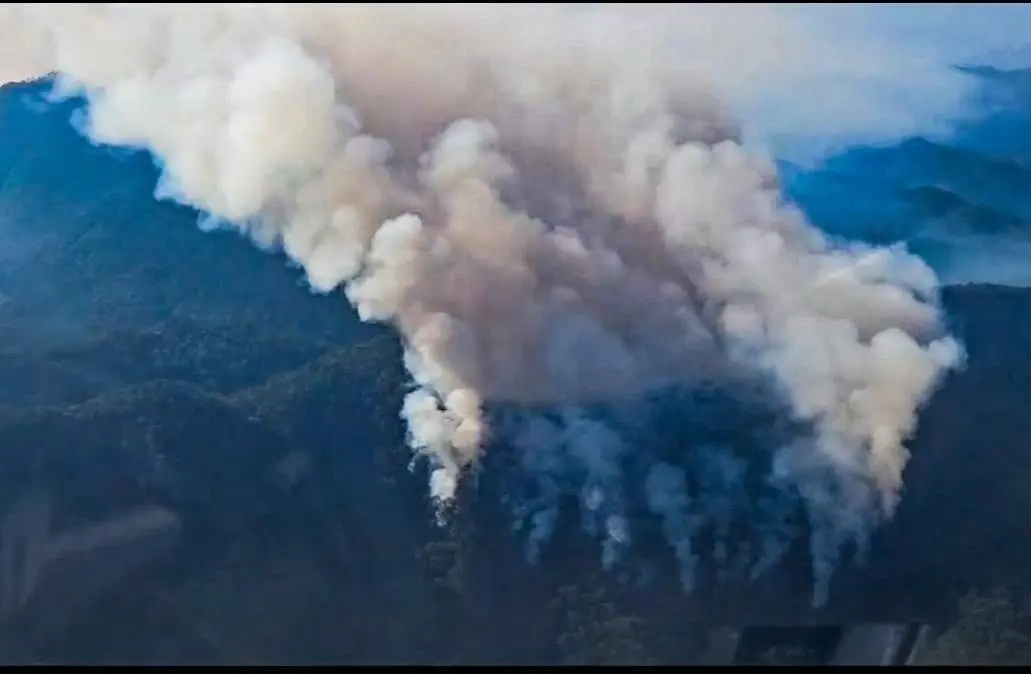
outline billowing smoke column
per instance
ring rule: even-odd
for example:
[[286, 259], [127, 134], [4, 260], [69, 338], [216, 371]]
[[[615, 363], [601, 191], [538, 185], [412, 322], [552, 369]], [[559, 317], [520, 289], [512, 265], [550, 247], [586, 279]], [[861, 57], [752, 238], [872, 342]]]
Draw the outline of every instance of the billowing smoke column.
[[[748, 460], [714, 448], [685, 448], [683, 461], [655, 461], [635, 484], [621, 468], [640, 448], [593, 410], [597, 404], [629, 404], [671, 387], [770, 382], [807, 434], [771, 450], [767, 487], [802, 499], [811, 525], [818, 602], [842, 544], [862, 540], [896, 503], [918, 408], [963, 351], [939, 330], [934, 274], [905, 251], [833, 243], [781, 200], [772, 163], [743, 149], [736, 124], [698, 69], [685, 66], [654, 29], [672, 20], [671, 10], [555, 6], [115, 5], [4, 5], [2, 66], [8, 81], [58, 71], [61, 92], [89, 96], [88, 135], [98, 143], [149, 149], [165, 168], [158, 195], [191, 205], [299, 262], [317, 291], [342, 290], [363, 320], [389, 323], [401, 334], [415, 387], [401, 409], [414, 453], [429, 460], [431, 494], [443, 504], [453, 498], [464, 470], [478, 465], [490, 437], [505, 439], [536, 486], [534, 499], [517, 506], [534, 546], [551, 532], [561, 499], [575, 494], [587, 528], [603, 540], [606, 563], [617, 563], [633, 532], [627, 508], [635, 492], [660, 521], [690, 587], [697, 558], [691, 542], [702, 526], [715, 528], [717, 559], [728, 559], [729, 508], [719, 502], [742, 490]], [[757, 573], [784, 547], [774, 528], [752, 560]], [[763, 521], [786, 517], [773, 498]], [[489, 424], [491, 408], [508, 410], [505, 423]]]

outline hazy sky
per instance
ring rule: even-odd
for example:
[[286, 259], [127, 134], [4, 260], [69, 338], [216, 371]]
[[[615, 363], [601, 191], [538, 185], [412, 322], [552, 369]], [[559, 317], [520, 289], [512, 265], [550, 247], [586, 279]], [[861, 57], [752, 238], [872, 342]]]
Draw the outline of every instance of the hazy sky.
[[730, 94], [754, 136], [775, 146], [780, 153], [819, 151], [831, 146], [892, 141], [916, 133], [931, 135], [948, 132], [950, 123], [968, 111], [970, 81], [952, 69], [957, 64], [980, 64], [1007, 67], [1031, 67], [1031, 5], [902, 4], [782, 5], [747, 8], [757, 13], [747, 19], [741, 6], [727, 6], [730, 12], [740, 13], [742, 25], [757, 23], [762, 27], [752, 30], [747, 49], [761, 53], [762, 48], [751, 46], [779, 34], [779, 44], [759, 61], [763, 77], [753, 77]]
[[875, 5], [850, 4], [800, 6], [799, 10], [846, 27], [850, 30], [879, 34], [886, 39], [935, 52], [947, 59], [988, 62], [1001, 67], [1031, 66], [1031, 56], [1029, 28], [1031, 24], [1031, 4], [912, 3], [886, 3]]

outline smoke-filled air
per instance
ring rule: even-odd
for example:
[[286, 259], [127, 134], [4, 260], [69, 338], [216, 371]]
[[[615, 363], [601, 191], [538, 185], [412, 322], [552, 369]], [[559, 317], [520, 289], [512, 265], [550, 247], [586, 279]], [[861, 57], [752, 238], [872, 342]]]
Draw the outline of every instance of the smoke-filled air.
[[[401, 338], [413, 386], [401, 410], [413, 455], [428, 465], [428, 490], [442, 511], [500, 451], [520, 486], [506, 499], [532, 555], [548, 540], [566, 503], [573, 502], [612, 567], [627, 560], [640, 518], [657, 520], [680, 565], [684, 586], [692, 587], [699, 558], [738, 559], [755, 576], [783, 555], [791, 511], [804, 513], [818, 604], [826, 598], [829, 576], [843, 549], [862, 546], [897, 504], [919, 410], [964, 352], [942, 325], [933, 270], [902, 247], [883, 248], [831, 239], [781, 196], [774, 162], [742, 140], [751, 136], [732, 106], [748, 88], [790, 88], [805, 79], [798, 66], [811, 56], [805, 22], [784, 8], [614, 6], [75, 4], [2, 6], [0, 65], [6, 82], [59, 73], [55, 94], [89, 98], [83, 130], [95, 143], [150, 150], [164, 170], [157, 194], [205, 212], [205, 226], [234, 227], [300, 265], [314, 291], [343, 295], [363, 321], [389, 324]], [[786, 424], [748, 450], [680, 437], [674, 452], [649, 446], [648, 422], [658, 407], [691, 416], [691, 391], [718, 390], [767, 401]], [[873, 67], [826, 43], [814, 52], [834, 55], [854, 79]]]

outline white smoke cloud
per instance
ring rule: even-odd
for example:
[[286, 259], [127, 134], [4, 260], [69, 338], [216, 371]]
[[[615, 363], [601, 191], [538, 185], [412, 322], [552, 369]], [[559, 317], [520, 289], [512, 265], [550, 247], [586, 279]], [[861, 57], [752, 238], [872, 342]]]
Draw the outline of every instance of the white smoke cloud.
[[[627, 400], [674, 384], [759, 377], [773, 380], [796, 418], [813, 426], [813, 438], [779, 451], [771, 484], [803, 494], [815, 525], [813, 550], [831, 561], [845, 539], [861, 537], [895, 506], [917, 413], [943, 372], [961, 361], [960, 346], [940, 331], [932, 271], [905, 251], [832, 244], [780, 198], [773, 164], [742, 145], [742, 130], [727, 103], [754, 110], [778, 92], [798, 100], [798, 88], [812, 81], [843, 82], [886, 73], [909, 62], [906, 78], [915, 73], [908, 50], [867, 52], [868, 43], [814, 30], [815, 18], [772, 6], [344, 5], [303, 4], [135, 4], [4, 5], [0, 10], [0, 69], [9, 81], [58, 71], [63, 92], [87, 94], [91, 104], [87, 132], [95, 142], [150, 150], [165, 168], [157, 195], [182, 201], [245, 230], [261, 245], [277, 245], [303, 266], [314, 289], [342, 289], [363, 320], [390, 323], [402, 335], [415, 388], [402, 408], [414, 451], [430, 459], [432, 494], [446, 502], [488, 445], [488, 407], [547, 408], [559, 415], [548, 422], [527, 412], [512, 442], [542, 489], [530, 516], [531, 538], [548, 535], [561, 495], [576, 489], [586, 525], [605, 542], [606, 560], [614, 564], [631, 536], [620, 464], [633, 449], [617, 432], [586, 412], [596, 402]], [[647, 508], [659, 515], [689, 581], [697, 557], [689, 542], [702, 516], [730, 535], [720, 503], [697, 507], [679, 467], [659, 464], [644, 479]], [[882, 123], [881, 131], [906, 127], [897, 109], [882, 117], [842, 87], [830, 89], [837, 128]], [[700, 488], [737, 491], [736, 462], [717, 456]], [[946, 102], [958, 100], [963, 88], [941, 77], [926, 84]], [[791, 106], [807, 125], [822, 109], [813, 98]]]

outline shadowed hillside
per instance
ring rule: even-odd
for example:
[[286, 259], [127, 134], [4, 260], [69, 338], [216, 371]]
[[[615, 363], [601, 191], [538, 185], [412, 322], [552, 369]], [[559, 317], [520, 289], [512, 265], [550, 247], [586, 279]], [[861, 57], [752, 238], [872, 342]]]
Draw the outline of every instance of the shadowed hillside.
[[[67, 121], [80, 104], [74, 101], [55, 105], [47, 102], [48, 83], [5, 86], [0, 101], [0, 207], [0, 318], [12, 343], [77, 339], [118, 329], [148, 327], [176, 316], [221, 322], [243, 320], [306, 336], [337, 337], [363, 334], [361, 324], [325, 307], [340, 299], [315, 296], [305, 290], [302, 276], [279, 256], [264, 254], [228, 231], [199, 236], [196, 211], [152, 198], [158, 173], [147, 155], [90, 146]], [[282, 321], [283, 306], [289, 306], [289, 321]]]

